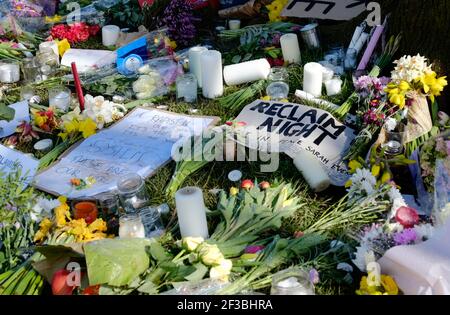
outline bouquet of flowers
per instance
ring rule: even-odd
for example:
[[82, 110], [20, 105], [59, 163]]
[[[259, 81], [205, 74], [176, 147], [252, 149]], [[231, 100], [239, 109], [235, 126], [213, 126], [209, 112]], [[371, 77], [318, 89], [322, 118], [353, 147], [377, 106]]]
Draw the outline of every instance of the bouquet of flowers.
[[426, 188], [429, 192], [433, 192], [434, 190], [436, 163], [439, 159], [444, 161], [443, 165], [446, 169], [450, 171], [450, 159], [448, 158], [450, 155], [450, 134], [447, 132], [440, 134], [436, 137], [431, 138], [426, 142], [423, 145], [420, 152], [420, 166], [422, 170], [422, 177]]
[[83, 22], [77, 22], [79, 23], [74, 23], [70, 25], [62, 24], [55, 25], [51, 28], [50, 33], [53, 39], [58, 39], [60, 40], [67, 39], [71, 44], [83, 42], [87, 41], [91, 36], [96, 36], [100, 29], [100, 25], [94, 25], [90, 26]]

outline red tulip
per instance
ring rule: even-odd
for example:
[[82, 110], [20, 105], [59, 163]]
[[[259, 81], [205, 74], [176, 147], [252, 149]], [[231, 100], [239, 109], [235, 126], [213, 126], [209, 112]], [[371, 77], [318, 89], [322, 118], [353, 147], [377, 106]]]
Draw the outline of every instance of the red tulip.
[[259, 184], [260, 188], [265, 190], [266, 189], [270, 188], [270, 183], [266, 181], [264, 181]]
[[54, 275], [53, 276], [51, 285], [52, 287], [52, 291], [53, 295], [72, 295], [73, 290], [75, 289], [75, 286], [69, 286], [67, 283], [68, 277], [70, 273], [71, 272], [65, 269], [61, 269], [61, 270], [56, 271]]
[[247, 179], [245, 180], [243, 180], [241, 184], [241, 188], [248, 189], [250, 189], [254, 187], [254, 183], [251, 180]]
[[397, 222], [401, 224], [404, 228], [411, 228], [415, 225], [419, 223], [419, 217], [417, 212], [414, 208], [403, 206], [399, 208], [398, 207], [395, 218]]
[[233, 124], [233, 122], [232, 121], [228, 121], [224, 123], [227, 125], [230, 126], [234, 125]]

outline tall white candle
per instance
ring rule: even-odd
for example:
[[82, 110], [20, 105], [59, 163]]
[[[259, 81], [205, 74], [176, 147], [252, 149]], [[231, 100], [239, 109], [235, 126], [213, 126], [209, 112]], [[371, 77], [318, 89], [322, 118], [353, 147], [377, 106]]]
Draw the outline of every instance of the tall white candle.
[[204, 202], [202, 191], [199, 187], [186, 187], [177, 191], [175, 195], [175, 199], [180, 232], [182, 237], [202, 237], [205, 239], [209, 237], [206, 216], [206, 208]]
[[213, 99], [222, 96], [223, 92], [223, 82], [222, 57], [219, 51], [212, 50], [210, 51], [206, 51], [201, 54], [201, 71], [203, 96], [206, 98]]
[[297, 153], [293, 160], [296, 167], [302, 174], [304, 178], [308, 184], [315, 192], [319, 192], [324, 190], [328, 188], [330, 184], [330, 180], [321, 163], [316, 158], [306, 151], [302, 150]]
[[229, 29], [231, 30], [235, 30], [240, 29], [240, 27], [241, 21], [239, 20], [230, 20], [229, 23]]
[[298, 38], [296, 34], [290, 33], [282, 36], [281, 35], [280, 42], [282, 50], [283, 58], [285, 62], [292, 63], [300, 63], [301, 59], [301, 55], [299, 45]]
[[364, 30], [364, 27], [360, 25], [361, 26], [357, 26], [352, 37], [350, 44], [348, 48], [350, 49], [354, 48], [357, 41], [361, 35]]
[[20, 66], [17, 64], [2, 64], [4, 65], [0, 65], [0, 82], [3, 83], [14, 83], [19, 81], [20, 79]]
[[120, 33], [120, 29], [118, 26], [114, 25], [107, 25], [102, 28], [102, 42], [104, 46], [111, 46], [115, 45], [119, 37]]
[[225, 83], [230, 86], [233, 85], [237, 85], [267, 78], [270, 72], [271, 67], [267, 59], [263, 58], [257, 60], [249, 61], [237, 64], [225, 66], [223, 71]]
[[303, 89], [304, 91], [311, 94], [316, 97], [321, 96], [322, 89], [323, 71], [323, 66], [318, 63], [312, 62], [308, 63], [304, 66]]
[[200, 88], [202, 87], [201, 66], [201, 62], [200, 58], [202, 53], [208, 50], [206, 47], [200, 47], [196, 46], [198, 47], [193, 47], [189, 49], [188, 54], [189, 62], [189, 66], [190, 72], [194, 74], [195, 75], [197, 79], [197, 83]]
[[48, 41], [46, 42], [42, 42], [39, 46], [39, 51], [42, 53], [51, 51], [52, 52], [58, 57], [58, 64], [59, 62], [59, 53], [58, 44], [55, 42], [57, 41]]
[[332, 78], [332, 79], [325, 82], [325, 85], [327, 93], [328, 96], [332, 96], [341, 93], [342, 85], [342, 81], [341, 79], [337, 77], [338, 78]]

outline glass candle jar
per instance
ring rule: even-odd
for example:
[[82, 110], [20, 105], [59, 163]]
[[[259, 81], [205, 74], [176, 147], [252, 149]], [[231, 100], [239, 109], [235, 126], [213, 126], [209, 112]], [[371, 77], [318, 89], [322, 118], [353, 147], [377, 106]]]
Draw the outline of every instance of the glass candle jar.
[[266, 95], [270, 96], [271, 100], [279, 100], [287, 98], [289, 91], [289, 87], [288, 80], [289, 76], [286, 68], [282, 67], [273, 67], [270, 71], [268, 78], [268, 85], [266, 89]]
[[46, 52], [38, 52], [36, 55], [40, 67], [40, 71], [43, 79], [47, 78], [55, 72], [59, 65], [59, 61], [58, 57], [54, 53], [49, 51], [44, 51]]
[[273, 275], [272, 280], [271, 295], [315, 295], [315, 291], [314, 287], [309, 278], [309, 274], [302, 269], [293, 267], [281, 271]]
[[141, 208], [140, 213], [141, 220], [144, 226], [145, 230], [145, 236], [148, 238], [161, 236], [164, 232], [164, 226], [162, 222], [160, 213], [157, 208], [151, 207], [146, 207], [142, 209]]
[[21, 92], [20, 97], [22, 101], [24, 100], [28, 101], [35, 95], [34, 92], [34, 88], [33, 90], [32, 86], [26, 85], [21, 88]]
[[118, 215], [120, 212], [120, 203], [118, 198], [117, 195], [113, 194], [105, 193], [106, 194], [102, 194], [97, 197], [99, 205], [100, 205], [101, 211], [104, 217], [107, 218], [111, 216]]
[[381, 146], [384, 150], [385, 148], [385, 153], [389, 155], [397, 155], [402, 153], [403, 151], [404, 140], [405, 132], [405, 128], [404, 124], [398, 124], [396, 128], [392, 131], [388, 131], [387, 129], [383, 127], [383, 128], [385, 132], [385, 141]]
[[15, 63], [6, 63], [4, 64], [0, 64], [0, 82], [3, 83], [14, 83], [19, 81], [20, 79], [20, 68], [19, 64]]
[[56, 88], [49, 89], [48, 94], [49, 92], [49, 105], [55, 107], [64, 112], [67, 112], [70, 106], [71, 96], [71, 90], [65, 87], [54, 87]]
[[136, 213], [140, 209], [148, 205], [150, 200], [144, 184], [144, 180], [139, 175], [134, 173], [131, 173], [126, 175], [119, 179], [117, 185], [119, 193], [119, 197], [123, 207], [126, 213]]
[[344, 66], [345, 70], [350, 71], [356, 68], [357, 58], [357, 52], [355, 49], [351, 48], [349, 49], [348, 49], [345, 59]]
[[119, 238], [145, 238], [145, 229], [140, 217], [138, 214], [127, 214], [120, 217], [119, 222]]
[[30, 58], [25, 58], [22, 62], [22, 70], [25, 82], [32, 83], [41, 81], [40, 69], [39, 64], [37, 58], [33, 57], [28, 57]]
[[78, 201], [80, 202], [75, 201], [74, 204], [74, 219], [78, 220], [79, 219], [85, 219], [86, 223], [89, 224], [96, 220], [98, 216], [98, 211], [96, 203], [92, 201]]
[[190, 103], [196, 102], [197, 100], [197, 81], [196, 76], [192, 73], [186, 73], [186, 74], [178, 76], [176, 80], [176, 84], [177, 100], [184, 101]]

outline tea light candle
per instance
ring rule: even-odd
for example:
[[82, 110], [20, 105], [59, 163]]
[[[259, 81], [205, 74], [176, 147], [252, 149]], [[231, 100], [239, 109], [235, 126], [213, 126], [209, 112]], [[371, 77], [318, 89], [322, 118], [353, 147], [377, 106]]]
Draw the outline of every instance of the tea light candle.
[[317, 97], [321, 96], [322, 88], [323, 71], [323, 67], [319, 63], [311, 62], [312, 63], [307, 63], [304, 67], [303, 90], [308, 93], [312, 94], [313, 96]]
[[285, 62], [292, 63], [300, 63], [301, 59], [301, 57], [298, 39], [297, 35], [292, 33], [291, 33], [281, 36], [280, 41], [283, 57]]
[[189, 103], [196, 102], [197, 100], [197, 81], [195, 75], [190, 73], [188, 73], [177, 77], [176, 82], [176, 88], [177, 100], [184, 100], [184, 101]]
[[223, 71], [224, 75], [224, 81], [228, 86], [241, 84], [255, 81], [267, 78], [270, 72], [271, 67], [267, 59], [263, 58], [262, 59], [254, 60], [236, 64], [225, 66]]
[[205, 98], [213, 99], [222, 96], [223, 92], [223, 85], [222, 56], [220, 52], [215, 50], [210, 50], [202, 53], [200, 58], [201, 64], [202, 91]]
[[200, 58], [202, 53], [208, 50], [206, 47], [191, 47], [188, 52], [189, 62], [189, 66], [190, 72], [194, 74], [196, 76], [197, 80], [198, 87], [202, 88], [202, 78], [201, 63]]
[[145, 228], [139, 216], [135, 214], [128, 214], [121, 217], [120, 216], [119, 223], [119, 237], [122, 238], [145, 238]]
[[178, 190], [175, 195], [175, 199], [180, 232], [182, 237], [202, 237], [205, 239], [209, 237], [206, 216], [206, 209], [201, 189], [197, 187], [185, 187], [185, 188]]
[[102, 28], [102, 42], [104, 46], [111, 46], [115, 45], [119, 37], [120, 32], [120, 28], [118, 26], [114, 25], [107, 25]]
[[293, 160], [296, 167], [302, 174], [304, 178], [310, 187], [316, 192], [320, 192], [328, 188], [330, 184], [330, 180], [322, 165], [320, 161], [319, 161], [309, 153], [303, 150], [298, 152], [295, 156]]
[[335, 77], [325, 82], [325, 85], [327, 93], [328, 96], [332, 96], [341, 93], [342, 85], [342, 81], [339, 77]]
[[20, 66], [17, 64], [2, 64], [4, 65], [0, 65], [0, 82], [3, 83], [14, 83], [19, 81], [20, 79]]
[[323, 82], [325, 82], [332, 79], [334, 74], [334, 71], [331, 69], [322, 65], [322, 76]]
[[241, 21], [239, 20], [230, 20], [229, 23], [229, 29], [231, 30], [235, 30], [240, 29], [240, 27]]
[[53, 146], [53, 141], [50, 139], [44, 139], [39, 141], [34, 144], [34, 149], [37, 151], [43, 152], [44, 153], [50, 151]]

